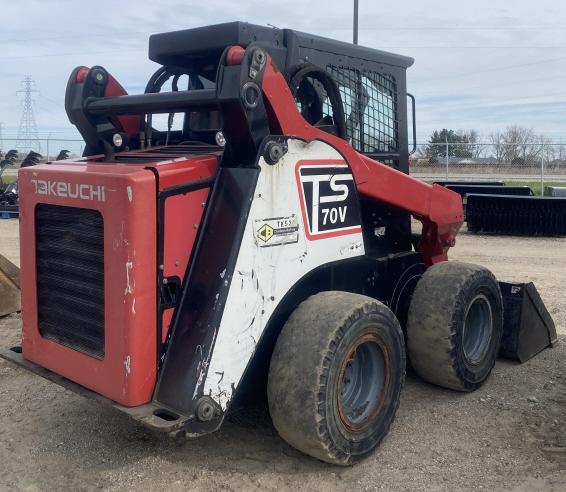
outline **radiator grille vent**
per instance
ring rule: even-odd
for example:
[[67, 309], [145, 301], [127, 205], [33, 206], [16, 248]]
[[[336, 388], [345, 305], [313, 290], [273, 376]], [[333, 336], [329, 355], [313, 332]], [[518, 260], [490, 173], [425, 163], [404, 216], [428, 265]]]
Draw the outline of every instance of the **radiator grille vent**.
[[41, 204], [36, 207], [36, 247], [38, 318], [39, 329], [42, 336], [74, 349], [102, 359], [104, 355], [104, 239], [102, 215], [96, 210]]

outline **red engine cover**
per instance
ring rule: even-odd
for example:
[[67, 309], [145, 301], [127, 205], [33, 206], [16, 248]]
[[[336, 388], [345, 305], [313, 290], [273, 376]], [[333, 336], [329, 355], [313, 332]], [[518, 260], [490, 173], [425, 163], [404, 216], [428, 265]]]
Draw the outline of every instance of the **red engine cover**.
[[[213, 176], [217, 166], [217, 157], [209, 155], [160, 163], [120, 164], [96, 162], [92, 160], [49, 164], [22, 169], [19, 174], [20, 200], [21, 274], [23, 333], [23, 354], [25, 358], [126, 406], [135, 406], [151, 401], [156, 381], [158, 296], [157, 283], [157, 248], [158, 242], [157, 193], [167, 187]], [[36, 244], [37, 235], [36, 208], [40, 204], [95, 210], [101, 214], [103, 219], [104, 279], [104, 348], [102, 356], [97, 357], [52, 337], [46, 338], [40, 331], [41, 307], [38, 300], [38, 275]], [[209, 190], [200, 190], [181, 196], [165, 206], [165, 259], [167, 274], [176, 274], [182, 279], [189, 259]], [[60, 233], [63, 242], [66, 232], [64, 226]], [[166, 312], [165, 317], [168, 325], [171, 312]], [[63, 275], [59, 282], [66, 283]]]

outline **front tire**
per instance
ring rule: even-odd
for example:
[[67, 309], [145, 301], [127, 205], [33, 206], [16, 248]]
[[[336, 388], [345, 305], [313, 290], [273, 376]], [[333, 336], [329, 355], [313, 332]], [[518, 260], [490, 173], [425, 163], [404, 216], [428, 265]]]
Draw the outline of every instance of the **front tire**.
[[425, 272], [416, 287], [410, 306], [407, 327], [407, 343], [410, 362], [417, 373], [426, 381], [447, 388], [462, 391], [472, 391], [478, 388], [485, 382], [494, 366], [500, 346], [503, 328], [503, 303], [498, 283], [492, 273], [482, 266], [451, 261], [434, 265]]
[[402, 331], [393, 313], [384, 305], [368, 297], [344, 292], [324, 292], [308, 298], [292, 313], [279, 336], [271, 360], [268, 383], [268, 400], [271, 417], [278, 432], [289, 444], [303, 452], [328, 463], [343, 465], [350, 465], [360, 460], [374, 449], [387, 433], [395, 416], [405, 376], [405, 351]]

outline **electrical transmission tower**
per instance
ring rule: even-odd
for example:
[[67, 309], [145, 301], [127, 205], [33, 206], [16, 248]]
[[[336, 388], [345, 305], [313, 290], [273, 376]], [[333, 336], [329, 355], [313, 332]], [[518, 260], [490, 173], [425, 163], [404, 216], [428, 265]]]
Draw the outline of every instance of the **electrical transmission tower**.
[[22, 82], [22, 89], [16, 92], [24, 94], [23, 107], [17, 139], [18, 139], [16, 147], [19, 150], [26, 152], [32, 150], [39, 152], [41, 152], [41, 148], [33, 109], [32, 93], [40, 92], [34, 88], [35, 84], [31, 77], [32, 76], [26, 76]]

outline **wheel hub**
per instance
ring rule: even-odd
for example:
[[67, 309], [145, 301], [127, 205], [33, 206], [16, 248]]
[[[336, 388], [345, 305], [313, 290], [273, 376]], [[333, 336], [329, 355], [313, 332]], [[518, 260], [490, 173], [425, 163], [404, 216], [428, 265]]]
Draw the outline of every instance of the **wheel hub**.
[[489, 347], [493, 329], [493, 319], [491, 305], [485, 295], [479, 294], [471, 302], [466, 314], [463, 333], [463, 349], [465, 358], [472, 364], [477, 365], [483, 360]]
[[337, 384], [338, 411], [342, 422], [351, 431], [360, 431], [367, 427], [374, 419], [379, 412], [383, 404], [384, 396], [387, 392], [390, 378], [387, 350], [382, 341], [375, 334], [368, 334], [359, 339], [352, 345], [342, 363]]

